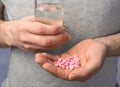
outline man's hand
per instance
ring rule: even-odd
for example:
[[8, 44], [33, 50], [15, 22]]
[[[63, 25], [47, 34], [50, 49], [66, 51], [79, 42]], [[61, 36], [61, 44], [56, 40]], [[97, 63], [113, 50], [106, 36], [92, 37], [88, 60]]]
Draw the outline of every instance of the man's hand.
[[3, 46], [5, 42], [7, 46], [15, 46], [20, 48], [24, 50], [42, 50], [51, 49], [56, 47], [65, 43], [70, 39], [70, 35], [67, 33], [63, 27], [55, 25], [49, 25], [43, 24], [39, 22], [36, 22], [34, 17], [30, 16], [32, 17], [26, 17], [19, 20], [4, 22], [1, 21], [0, 24], [0, 32], [1, 34], [0, 43], [3, 43]]
[[[45, 53], [39, 53], [35, 55], [35, 61], [46, 70], [52, 74], [60, 78], [67, 80], [82, 81], [80, 82], [88, 80], [90, 78], [98, 72], [101, 68], [104, 62], [106, 54], [107, 49], [106, 45], [103, 44], [91, 39], [86, 39], [88, 40], [85, 40], [79, 43], [66, 52], [61, 55], [57, 56], [59, 55], [52, 55]], [[80, 67], [73, 70], [65, 69], [60, 68], [62, 67], [56, 67], [55, 64], [57, 61], [59, 57], [61, 57], [65, 58], [69, 56], [73, 56], [74, 55], [78, 55], [80, 57], [81, 65]]]

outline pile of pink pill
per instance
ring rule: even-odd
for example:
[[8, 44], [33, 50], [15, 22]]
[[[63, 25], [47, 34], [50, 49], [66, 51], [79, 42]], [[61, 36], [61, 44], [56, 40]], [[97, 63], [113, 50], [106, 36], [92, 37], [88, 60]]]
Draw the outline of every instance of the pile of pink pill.
[[58, 60], [56, 64], [54, 65], [57, 67], [61, 67], [63, 69], [68, 69], [72, 70], [76, 68], [80, 67], [80, 58], [76, 55], [72, 56], [71, 56], [64, 58], [58, 58]]

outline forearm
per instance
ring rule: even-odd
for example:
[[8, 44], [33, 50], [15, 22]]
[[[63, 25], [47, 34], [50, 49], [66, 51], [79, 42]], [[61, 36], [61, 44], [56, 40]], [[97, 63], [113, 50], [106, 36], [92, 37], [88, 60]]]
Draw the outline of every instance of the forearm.
[[104, 44], [107, 46], [107, 54], [105, 55], [110, 56], [120, 56], [120, 33], [117, 34], [105, 37], [103, 37], [95, 39], [95, 40]]

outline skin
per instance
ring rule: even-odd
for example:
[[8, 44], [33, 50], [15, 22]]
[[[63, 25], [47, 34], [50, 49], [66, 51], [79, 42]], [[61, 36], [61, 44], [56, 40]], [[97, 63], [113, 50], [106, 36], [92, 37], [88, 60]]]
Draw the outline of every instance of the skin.
[[[118, 34], [117, 34], [109, 36], [93, 39], [87, 39], [80, 42], [74, 46], [66, 52], [60, 55], [53, 55], [46, 53], [37, 53], [35, 56], [35, 61], [44, 69], [49, 72], [53, 75], [62, 79], [70, 81], [79, 81], [83, 82], [86, 81], [96, 74], [98, 72], [99, 72], [104, 64], [104, 62], [107, 57], [114, 56], [119, 56], [120, 54], [120, 33]], [[78, 68], [73, 69], [75, 70], [62, 69], [59, 67], [57, 67], [53, 64], [55, 64], [59, 57], [61, 57], [65, 58], [72, 55], [76, 55], [77, 54], [80, 58], [81, 62], [81, 66]]]
[[[36, 21], [34, 16], [29, 16], [18, 20], [8, 21], [0, 20], [0, 47], [10, 47], [14, 46], [19, 48], [25, 51], [30, 51], [47, 50], [52, 49], [65, 43], [72, 37], [66, 32], [64, 27], [57, 25], [49, 25], [41, 23], [38, 21]], [[4, 7], [0, 5], [0, 17], [2, 17], [3, 11]]]
[[[89, 39], [81, 41], [66, 52], [60, 55], [53, 55], [46, 53], [37, 53], [35, 56], [35, 61], [46, 70], [55, 76], [66, 80], [73, 81], [80, 81], [82, 82], [87, 80], [96, 74], [102, 67], [106, 58], [107, 57], [112, 56], [116, 56], [120, 55], [120, 34], [115, 34], [117, 35], [112, 35], [110, 36], [93, 39]], [[47, 49], [51, 49], [63, 44], [67, 42], [71, 37], [65, 30], [63, 27], [55, 25], [46, 25], [39, 22], [36, 22], [34, 17], [26, 17], [21, 19], [12, 21], [5, 21], [1, 20], [0, 23], [0, 47], [10, 47], [15, 46], [21, 49], [25, 50], [34, 51]], [[55, 67], [54, 65], [59, 57], [61, 57], [61, 56], [65, 58], [68, 56], [74, 55], [77, 54], [80, 58], [81, 62], [81, 66], [80, 67], [73, 70], [64, 70], [58, 67]], [[4, 6], [0, 6], [0, 16], [2, 19], [2, 7]]]

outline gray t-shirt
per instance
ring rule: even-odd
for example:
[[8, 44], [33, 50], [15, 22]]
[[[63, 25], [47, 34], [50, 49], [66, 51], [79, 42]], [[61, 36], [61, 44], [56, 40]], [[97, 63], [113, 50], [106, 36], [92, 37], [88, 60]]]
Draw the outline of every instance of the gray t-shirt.
[[[53, 50], [49, 53], [58, 54], [64, 52], [73, 46], [80, 41], [89, 38], [93, 38], [114, 34], [120, 32], [120, 1], [118, 0], [65, 0], [65, 8], [64, 6], [65, 11], [64, 22], [64, 27], [65, 25], [67, 31], [72, 35], [72, 40], [68, 43]], [[110, 59], [105, 63], [104, 67], [99, 74], [98, 74], [91, 80], [83, 84], [79, 82], [74, 82], [62, 80], [53, 76], [47, 72], [42, 69], [39, 65], [34, 62], [34, 53], [30, 52], [25, 52], [15, 47], [11, 47], [11, 58], [9, 67], [8, 76], [6, 80], [3, 85], [3, 87], [89, 87], [113, 87], [115, 82], [115, 72], [112, 72], [116, 70], [116, 65], [113, 63], [117, 63], [111, 59]], [[6, 13], [8, 17], [9, 20], [12, 20], [19, 19], [25, 16], [32, 15], [34, 14], [34, 0], [2, 0], [2, 1], [5, 6]], [[103, 82], [105, 83], [103, 85], [102, 81]]]

